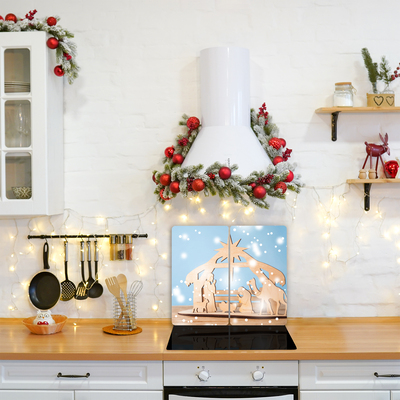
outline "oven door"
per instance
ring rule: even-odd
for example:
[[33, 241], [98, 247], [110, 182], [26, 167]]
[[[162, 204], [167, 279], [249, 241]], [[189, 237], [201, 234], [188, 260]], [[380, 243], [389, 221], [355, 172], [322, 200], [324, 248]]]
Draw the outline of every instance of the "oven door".
[[239, 399], [254, 400], [298, 400], [298, 387], [164, 387], [164, 400], [216, 400], [222, 398], [226, 400], [234, 399], [235, 400]]

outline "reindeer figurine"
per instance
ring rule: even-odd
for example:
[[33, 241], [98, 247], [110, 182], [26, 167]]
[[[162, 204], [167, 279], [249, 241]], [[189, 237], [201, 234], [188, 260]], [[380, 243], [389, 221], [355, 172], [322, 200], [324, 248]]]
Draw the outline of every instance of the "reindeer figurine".
[[[379, 159], [384, 167], [384, 163], [382, 157], [383, 154], [386, 153], [390, 156], [390, 150], [388, 144], [388, 134], [386, 133], [384, 139], [380, 133], [379, 136], [383, 143], [382, 145], [378, 145], [371, 143], [365, 142], [367, 155], [364, 163], [362, 169], [363, 171], [369, 156], [370, 160], [369, 178], [378, 178], [378, 171], [377, 173]], [[376, 157], [376, 164], [375, 171], [372, 167], [372, 157]]]

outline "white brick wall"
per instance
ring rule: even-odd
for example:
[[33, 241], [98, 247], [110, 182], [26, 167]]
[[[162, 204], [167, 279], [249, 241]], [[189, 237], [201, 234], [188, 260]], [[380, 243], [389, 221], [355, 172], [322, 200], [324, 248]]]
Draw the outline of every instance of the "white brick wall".
[[[378, 316], [399, 314], [399, 296], [398, 259], [400, 255], [399, 185], [376, 185], [372, 187], [371, 212], [364, 214], [362, 185], [346, 186], [346, 178], [356, 178], [365, 156], [364, 141], [378, 141], [378, 133], [388, 133], [392, 157], [400, 156], [399, 140], [400, 114], [340, 115], [338, 142], [330, 141], [330, 116], [314, 114], [316, 108], [331, 105], [335, 81], [352, 81], [357, 90], [355, 105], [365, 105], [369, 83], [360, 52], [366, 46], [377, 61], [384, 54], [394, 68], [400, 60], [397, 28], [400, 3], [395, 0], [372, 1], [342, 0], [163, 0], [83, 1], [71, 0], [67, 3], [35, 2], [39, 17], [61, 15], [61, 25], [75, 33], [81, 74], [73, 86], [65, 84], [65, 215], [32, 219], [0, 219], [0, 254], [1, 258], [0, 317], [25, 317], [35, 313], [26, 295], [26, 283], [42, 266], [42, 241], [32, 241], [32, 251], [26, 237], [33, 227], [38, 232], [96, 233], [141, 231], [158, 240], [158, 249], [148, 240], [137, 240], [135, 253], [139, 259], [134, 263], [108, 261], [108, 245], [102, 251], [101, 284], [105, 277], [124, 272], [130, 281], [138, 279], [139, 266], [143, 274], [144, 289], [139, 298], [138, 313], [140, 317], [170, 317], [170, 228], [181, 223], [180, 215], [187, 212], [190, 224], [240, 224], [282, 224], [288, 227], [289, 253], [289, 315], [293, 317], [310, 316]], [[271, 209], [245, 216], [239, 206], [228, 206], [229, 219], [222, 219], [224, 209], [217, 199], [208, 199], [201, 204], [208, 212], [203, 216], [194, 205], [179, 199], [173, 201], [171, 211], [166, 212], [159, 206], [154, 210], [152, 170], [160, 168], [163, 152], [179, 132], [178, 121], [183, 113], [200, 116], [199, 101], [198, 60], [200, 50], [210, 46], [240, 45], [250, 49], [252, 105], [256, 109], [265, 101], [289, 147], [307, 186], [298, 197], [296, 210], [293, 195], [288, 196], [287, 202], [271, 200]], [[53, 311], [75, 317], [111, 317], [111, 297], [106, 291], [100, 299], [77, 302], [59, 303]], [[53, 241], [52, 268], [63, 281], [62, 243]], [[70, 278], [79, 283], [77, 242], [71, 242]], [[21, 0], [12, 9], [2, 10], [22, 16], [32, 8], [31, 1]], [[328, 268], [322, 267], [331, 248], [339, 252]], [[326, 217], [333, 220], [328, 241], [321, 236], [327, 230]], [[347, 200], [339, 205], [331, 200], [332, 195]], [[159, 312], [151, 309], [161, 299]], [[167, 259], [159, 258], [159, 254], [167, 254]]]

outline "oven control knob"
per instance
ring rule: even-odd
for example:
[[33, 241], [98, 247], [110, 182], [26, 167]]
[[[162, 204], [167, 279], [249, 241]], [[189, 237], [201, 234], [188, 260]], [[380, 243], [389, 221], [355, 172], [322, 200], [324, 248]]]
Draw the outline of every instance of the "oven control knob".
[[264, 377], [264, 372], [260, 371], [261, 370], [257, 370], [252, 372], [252, 377], [254, 381], [261, 381]]
[[209, 381], [207, 380], [211, 377], [209, 371], [204, 370], [200, 371], [197, 375], [198, 379], [201, 381]]

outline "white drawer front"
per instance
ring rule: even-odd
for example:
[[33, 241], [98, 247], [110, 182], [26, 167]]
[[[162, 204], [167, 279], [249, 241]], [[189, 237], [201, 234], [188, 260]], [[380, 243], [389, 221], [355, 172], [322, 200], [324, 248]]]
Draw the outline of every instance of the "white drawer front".
[[313, 391], [311, 392], [307, 391], [300, 391], [300, 400], [390, 400], [390, 391]]
[[[86, 390], [90, 389], [151, 390], [162, 390], [162, 361], [148, 362], [123, 362], [113, 361], [107, 362], [65, 361], [61, 362], [43, 361], [0, 361], [1, 370], [0, 385], [0, 389], [79, 389]], [[56, 377], [59, 373], [66, 375], [83, 375], [90, 374], [89, 378], [72, 378]]]
[[132, 400], [163, 400], [163, 395], [162, 391], [75, 391], [75, 400]]
[[0, 399], [3, 400], [74, 400], [74, 391], [67, 391], [63, 392], [59, 391], [47, 391], [37, 390], [33, 391], [15, 390], [0, 390]]
[[400, 391], [392, 391], [391, 394], [391, 400], [400, 400]]
[[400, 375], [400, 361], [374, 361], [301, 361], [299, 365], [300, 387], [301, 390], [310, 389], [372, 389], [376, 390], [385, 389], [400, 389], [400, 377], [378, 377], [374, 376], [375, 372], [381, 375]]
[[[259, 361], [236, 361], [232, 362], [222, 361], [164, 361], [164, 386], [171, 386], [270, 386], [298, 386], [298, 361], [269, 361], [265, 362]], [[196, 374], [203, 370], [209, 371], [210, 378], [206, 381], [200, 381]], [[259, 381], [252, 380], [252, 372], [259, 370], [264, 373], [264, 378]]]

